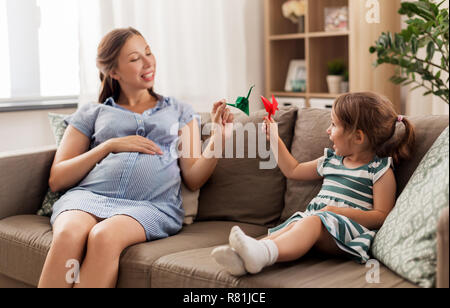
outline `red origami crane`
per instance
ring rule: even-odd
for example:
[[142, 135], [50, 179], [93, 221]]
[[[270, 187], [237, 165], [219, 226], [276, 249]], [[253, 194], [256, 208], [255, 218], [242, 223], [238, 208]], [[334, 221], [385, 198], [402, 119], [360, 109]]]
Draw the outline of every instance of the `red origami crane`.
[[275, 114], [278, 109], [278, 103], [275, 98], [273, 94], [272, 96], [272, 102], [271, 102], [263, 96], [261, 96], [262, 100], [266, 110], [269, 114], [269, 120], [271, 120], [271, 116]]

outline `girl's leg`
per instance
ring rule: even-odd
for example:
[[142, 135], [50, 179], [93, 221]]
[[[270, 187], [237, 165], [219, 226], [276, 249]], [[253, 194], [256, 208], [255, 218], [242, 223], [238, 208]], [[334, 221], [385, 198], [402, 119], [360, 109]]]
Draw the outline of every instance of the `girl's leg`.
[[123, 215], [118, 215], [105, 220], [94, 226], [89, 234], [87, 248], [86, 256], [80, 270], [80, 283], [74, 286], [78, 288], [89, 287], [115, 287], [117, 281], [120, 255], [125, 248], [132, 245], [146, 241], [146, 236], [145, 231], [141, 224], [131, 217]]
[[80, 211], [67, 211], [59, 214], [53, 225], [53, 237], [50, 249], [46, 258], [39, 282], [38, 287], [63, 287], [70, 288], [74, 284], [66, 280], [66, 275], [70, 269], [66, 267], [68, 260], [77, 260], [80, 265], [88, 235], [93, 226], [97, 223], [97, 219], [93, 215]]
[[311, 216], [303, 219], [292, 224], [293, 225], [291, 229], [277, 237], [273, 240], [278, 248], [278, 257], [277, 262], [286, 262], [295, 260], [303, 256], [315, 245], [321, 240], [327, 239], [327, 234], [329, 235], [318, 216]]

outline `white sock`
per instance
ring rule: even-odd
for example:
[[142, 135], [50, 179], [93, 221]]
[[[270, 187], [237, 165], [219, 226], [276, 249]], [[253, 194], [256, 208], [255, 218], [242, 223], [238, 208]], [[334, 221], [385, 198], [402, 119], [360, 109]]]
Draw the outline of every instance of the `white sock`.
[[273, 264], [277, 261], [278, 255], [278, 249], [275, 243], [270, 240], [265, 240], [259, 241], [248, 236], [237, 226], [234, 226], [231, 231], [229, 239], [230, 245], [239, 255], [242, 259], [246, 270], [250, 273], [254, 274], [260, 272], [265, 267]]
[[242, 276], [247, 273], [245, 269], [243, 261], [235, 251], [235, 250], [228, 245], [220, 246], [215, 248], [211, 253], [211, 255], [217, 263], [225, 268], [231, 275], [236, 276]]

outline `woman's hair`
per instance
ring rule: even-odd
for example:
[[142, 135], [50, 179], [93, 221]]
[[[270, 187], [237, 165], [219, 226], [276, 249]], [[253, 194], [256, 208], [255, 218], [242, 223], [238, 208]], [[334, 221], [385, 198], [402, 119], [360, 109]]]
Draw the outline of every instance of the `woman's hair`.
[[359, 93], [351, 93], [345, 94], [337, 98], [333, 106], [333, 111], [338, 120], [343, 124], [345, 131], [354, 132], [361, 130], [367, 137], [371, 147], [378, 157], [393, 157], [395, 164], [402, 160], [409, 159], [414, 145], [415, 139], [414, 127], [409, 120], [397, 114], [392, 103], [386, 98], [371, 92], [363, 92]]
[[[108, 33], [101, 41], [98, 47], [97, 58], [97, 66], [100, 72], [101, 87], [98, 102], [102, 103], [110, 97], [113, 97], [116, 102], [118, 100], [121, 92], [121, 88], [119, 82], [111, 77], [110, 74], [113, 69], [117, 68], [119, 55], [121, 50], [129, 38], [130, 38], [136, 35], [143, 37], [139, 31], [131, 27], [127, 28], [116, 29]], [[155, 94], [152, 88], [149, 89], [149, 93], [156, 98], [158, 98], [156, 92]]]

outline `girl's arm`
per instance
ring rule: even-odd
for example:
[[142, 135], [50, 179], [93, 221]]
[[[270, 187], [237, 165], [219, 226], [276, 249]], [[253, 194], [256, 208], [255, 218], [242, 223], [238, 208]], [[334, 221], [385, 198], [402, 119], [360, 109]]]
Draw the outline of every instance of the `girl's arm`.
[[395, 205], [396, 191], [396, 183], [394, 174], [391, 168], [373, 185], [373, 210], [366, 211], [350, 208], [342, 208], [331, 206], [326, 207], [321, 211], [330, 211], [347, 217], [364, 226], [370, 230], [376, 230], [380, 229], [389, 213]]
[[317, 172], [318, 159], [308, 162], [300, 163], [292, 156], [287, 148], [284, 143], [278, 135], [278, 129], [276, 123], [272, 118], [270, 122], [267, 117], [264, 119], [266, 130], [267, 140], [278, 140], [277, 147], [276, 149], [272, 143], [270, 143], [272, 151], [278, 150], [277, 162], [280, 169], [286, 178], [294, 180], [312, 180], [323, 179]]

